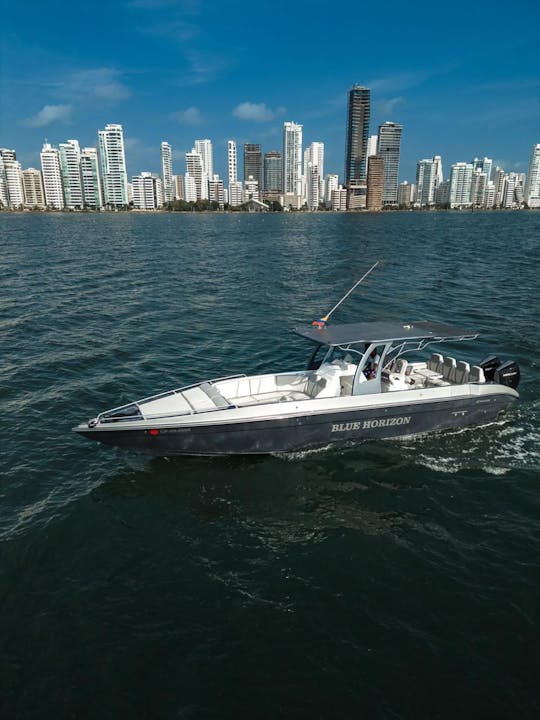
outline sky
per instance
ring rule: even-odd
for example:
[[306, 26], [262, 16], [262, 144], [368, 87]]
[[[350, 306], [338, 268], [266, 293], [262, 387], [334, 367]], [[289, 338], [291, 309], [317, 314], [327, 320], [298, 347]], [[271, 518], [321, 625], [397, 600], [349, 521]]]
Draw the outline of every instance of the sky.
[[76, 138], [83, 147], [97, 147], [97, 131], [109, 123], [123, 124], [129, 177], [142, 171], [161, 172], [160, 144], [164, 139], [173, 145], [173, 173], [185, 173], [184, 153], [191, 150], [195, 139], [211, 138], [214, 148], [214, 171], [227, 178], [227, 139], [238, 141], [240, 177], [243, 142], [261, 143], [263, 151], [281, 150], [283, 121], [302, 123], [304, 148], [313, 141], [325, 142], [325, 172], [337, 173], [343, 179], [347, 94], [354, 82], [371, 88], [371, 135], [383, 121], [403, 124], [400, 179], [414, 182], [417, 160], [442, 154], [444, 174], [448, 178], [451, 163], [487, 156], [508, 171], [526, 171], [533, 143], [540, 143], [540, 14], [537, 3], [525, 0], [516, 5], [498, 0], [470, 2], [340, 2], [298, 0], [286, 3], [186, 0], [100, 0], [77, 4], [62, 0], [8, 3], [3, 10], [0, 43], [0, 147], [15, 149], [23, 167], [39, 167], [39, 153], [45, 139], [53, 145]]

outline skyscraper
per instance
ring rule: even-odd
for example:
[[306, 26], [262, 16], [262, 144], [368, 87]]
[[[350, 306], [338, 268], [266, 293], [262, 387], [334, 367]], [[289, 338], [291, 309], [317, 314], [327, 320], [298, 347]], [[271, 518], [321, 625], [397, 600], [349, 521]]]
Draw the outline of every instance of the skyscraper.
[[422, 207], [433, 205], [435, 202], [436, 178], [436, 167], [433, 159], [424, 159], [417, 162], [416, 183], [416, 205]]
[[303, 126], [292, 122], [285, 122], [283, 133], [283, 193], [301, 196], [302, 178], [302, 134]]
[[318, 209], [319, 205], [323, 198], [324, 158], [324, 143], [320, 142], [313, 142], [306, 150], [304, 154], [304, 175], [306, 186], [306, 197], [308, 209], [313, 210]]
[[161, 144], [161, 157], [163, 186], [163, 194], [165, 202], [170, 202], [174, 200], [173, 178], [172, 167], [172, 150], [171, 145], [167, 142], [163, 141]]
[[348, 187], [352, 180], [365, 181], [367, 174], [367, 149], [369, 133], [370, 107], [370, 90], [362, 86], [355, 84], [348, 93], [348, 102], [346, 136], [345, 183]]
[[214, 174], [213, 165], [213, 153], [212, 142], [208, 138], [203, 140], [196, 140], [194, 144], [193, 152], [199, 154], [201, 158], [202, 166], [201, 191], [200, 197], [203, 199], [208, 199], [209, 188], [208, 183], [212, 179]]
[[96, 148], [83, 148], [80, 157], [80, 167], [84, 206], [88, 208], [98, 210], [103, 207], [103, 199], [100, 175], [99, 170], [98, 154]]
[[232, 183], [236, 183], [238, 179], [237, 166], [237, 148], [235, 140], [228, 140], [228, 179], [229, 185]]
[[378, 139], [378, 154], [382, 156], [384, 161], [384, 177], [382, 201], [384, 206], [397, 206], [398, 200], [398, 186], [399, 168], [400, 146], [403, 126], [392, 122], [386, 122], [379, 126]]
[[540, 208], [540, 144], [535, 144], [532, 149], [525, 188], [524, 198], [529, 208]]
[[188, 202], [192, 200], [192, 187], [191, 182], [186, 181], [188, 177], [194, 181], [195, 185], [195, 200], [202, 199], [207, 199], [208, 193], [207, 180], [206, 183], [206, 193], [204, 185], [203, 178], [204, 176], [203, 171], [203, 164], [201, 155], [194, 150], [191, 152], [185, 154], [186, 162], [186, 174], [184, 182], [186, 191], [185, 198]]
[[475, 158], [472, 162], [473, 167], [473, 171], [478, 170], [485, 173], [488, 183], [491, 179], [491, 173], [493, 162], [491, 158], [484, 157], [483, 159]]
[[3, 148], [0, 151], [0, 199], [3, 204], [9, 207], [16, 208], [24, 204], [24, 196], [22, 170], [20, 162], [16, 160], [16, 154], [14, 150]]
[[141, 172], [140, 175], [132, 177], [133, 199], [133, 204], [134, 208], [142, 210], [155, 210], [162, 206], [163, 202], [163, 183], [162, 179], [159, 175], [149, 172]]
[[44, 143], [40, 155], [46, 205], [51, 208], [59, 210], [65, 209], [64, 199], [60, 166], [59, 151], [48, 143]]
[[22, 172], [23, 178], [25, 205], [31, 208], [36, 207], [41, 208], [45, 208], [45, 198], [41, 171], [33, 168], [28, 168]]
[[264, 188], [266, 193], [278, 193], [282, 191], [283, 184], [282, 175], [282, 156], [280, 152], [276, 151], [271, 151], [264, 154]]
[[339, 183], [339, 178], [337, 174], [327, 174], [325, 179], [324, 198], [326, 206], [329, 207], [331, 206], [332, 192], [337, 190]]
[[107, 124], [104, 130], [98, 131], [100, 166], [101, 164], [101, 176], [103, 184], [103, 192], [105, 205], [114, 208], [123, 207], [128, 204], [127, 178], [122, 124]]
[[246, 143], [244, 145], [244, 184], [251, 178], [258, 183], [259, 193], [262, 189], [262, 182], [263, 178], [262, 171], [262, 153], [260, 144]]
[[452, 165], [451, 170], [449, 192], [449, 202], [450, 208], [471, 205], [471, 189], [473, 168], [472, 164], [459, 162]]
[[235, 140], [228, 140], [228, 179], [229, 183], [228, 190], [228, 202], [233, 207], [237, 207], [241, 205], [243, 201], [243, 187], [242, 183], [238, 182], [238, 173], [237, 146]]
[[60, 167], [62, 178], [65, 206], [69, 209], [82, 209], [83, 205], [83, 196], [80, 169], [80, 149], [78, 140], [68, 140], [67, 142], [59, 144], [59, 151]]

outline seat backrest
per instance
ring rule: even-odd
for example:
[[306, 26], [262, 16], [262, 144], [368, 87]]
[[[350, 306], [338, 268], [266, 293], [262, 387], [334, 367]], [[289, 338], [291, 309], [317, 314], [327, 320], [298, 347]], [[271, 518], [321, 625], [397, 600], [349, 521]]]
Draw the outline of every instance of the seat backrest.
[[470, 365], [466, 362], [462, 361], [458, 361], [456, 369], [455, 378], [455, 382], [459, 384], [463, 384], [469, 382]]
[[442, 373], [443, 361], [443, 356], [438, 353], [433, 353], [427, 364], [428, 369], [432, 370], [433, 372]]
[[405, 375], [407, 369], [408, 363], [405, 358], [397, 358], [394, 363], [394, 366], [392, 371], [394, 374]]
[[443, 362], [443, 375], [444, 379], [450, 382], [455, 382], [455, 378], [456, 362], [455, 358], [450, 357], [446, 355]]
[[477, 365], [471, 367], [469, 375], [469, 382], [480, 383], [486, 383], [484, 372], [482, 368]]
[[327, 382], [325, 378], [319, 378], [315, 375], [307, 382], [306, 392], [311, 398], [315, 398], [326, 386]]

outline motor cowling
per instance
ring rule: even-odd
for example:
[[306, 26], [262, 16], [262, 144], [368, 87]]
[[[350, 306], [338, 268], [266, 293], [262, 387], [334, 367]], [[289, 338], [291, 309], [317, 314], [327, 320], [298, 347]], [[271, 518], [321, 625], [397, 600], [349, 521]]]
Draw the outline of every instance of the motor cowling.
[[502, 362], [498, 356], [494, 355], [489, 355], [477, 364], [484, 370], [484, 376], [486, 381], [493, 381], [494, 379], [495, 372]]
[[494, 374], [494, 381], [502, 385], [515, 389], [518, 387], [520, 380], [520, 369], [518, 364], [514, 361], [510, 360], [499, 365]]

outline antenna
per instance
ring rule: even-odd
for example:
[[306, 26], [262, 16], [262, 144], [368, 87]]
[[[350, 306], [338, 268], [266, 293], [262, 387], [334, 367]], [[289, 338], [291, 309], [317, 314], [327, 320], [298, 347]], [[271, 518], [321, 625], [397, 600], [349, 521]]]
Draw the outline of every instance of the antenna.
[[326, 324], [331, 315], [355, 289], [379, 264], [379, 260], [347, 291], [347, 292], [331, 310], [324, 316], [317, 321], [313, 321], [312, 325], [321, 328]]

